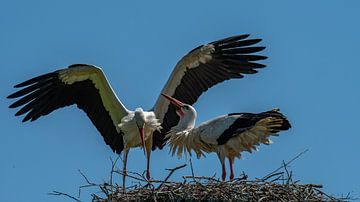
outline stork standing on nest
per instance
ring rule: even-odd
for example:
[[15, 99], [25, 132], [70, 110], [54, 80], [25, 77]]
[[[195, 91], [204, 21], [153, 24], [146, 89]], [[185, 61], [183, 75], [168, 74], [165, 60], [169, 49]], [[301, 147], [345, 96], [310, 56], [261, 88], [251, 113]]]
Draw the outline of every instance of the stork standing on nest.
[[180, 157], [187, 152], [190, 154], [193, 149], [199, 159], [205, 153], [216, 152], [221, 163], [222, 169], [222, 180], [224, 181], [226, 177], [225, 158], [228, 158], [230, 169], [230, 180], [234, 179], [233, 163], [236, 157], [240, 158], [243, 151], [253, 152], [251, 150], [257, 150], [257, 146], [261, 143], [268, 145], [272, 143], [268, 136], [277, 135], [281, 131], [288, 130], [291, 126], [287, 118], [276, 109], [270, 111], [259, 113], [234, 113], [223, 115], [203, 123], [195, 128], [196, 111], [191, 105], [185, 104], [178, 100], [163, 94], [176, 108], [176, 113], [180, 116], [180, 120], [178, 124], [170, 129], [167, 136], [169, 139], [170, 150], [174, 156], [175, 152]]
[[152, 134], [154, 130], [161, 130], [160, 124], [156, 118], [154, 112], [149, 112], [145, 111], [141, 108], [137, 108], [133, 111], [128, 110], [117, 97], [113, 91], [101, 69], [93, 65], [79, 64], [75, 64], [66, 69], [62, 69], [33, 78], [14, 86], [22, 89], [8, 96], [8, 98], [21, 98], [9, 106], [13, 108], [24, 106], [14, 115], [18, 116], [24, 114], [23, 122], [37, 120], [39, 117], [47, 115], [57, 109], [74, 104], [86, 112], [87, 115], [103, 137], [105, 142], [111, 147], [113, 151], [119, 154], [124, 150], [123, 179], [125, 183], [127, 159], [130, 148], [137, 147], [142, 147], [147, 156], [147, 170], [146, 177], [150, 179], [149, 163], [152, 141]]
[[[166, 141], [166, 133], [179, 122], [175, 107], [166, 99], [160, 96], [151, 111], [143, 111], [140, 107], [133, 111], [128, 110], [121, 102], [115, 94], [101, 69], [93, 65], [78, 64], [36, 77], [16, 85], [15, 88], [23, 88], [7, 97], [9, 98], [20, 98], [9, 107], [11, 108], [23, 107], [14, 115], [19, 116], [25, 114], [23, 121], [34, 121], [60, 108], [75, 104], [84, 111], [103, 137], [106, 144], [110, 146], [114, 152], [120, 154], [124, 149], [124, 165], [123, 170], [125, 178], [126, 172], [126, 165], [129, 148], [142, 146], [147, 156], [147, 162], [146, 177], [150, 180], [150, 160], [151, 144], [153, 149], [162, 148]], [[245, 74], [255, 74], [258, 68], [262, 68], [266, 66], [255, 62], [267, 57], [253, 54], [266, 48], [262, 46], [253, 46], [261, 41], [261, 39], [248, 39], [249, 35], [245, 34], [230, 37], [199, 46], [188, 53], [178, 62], [161, 92], [182, 100], [187, 103], [191, 104], [195, 103], [202, 93], [213, 86], [226, 80], [240, 78]]]

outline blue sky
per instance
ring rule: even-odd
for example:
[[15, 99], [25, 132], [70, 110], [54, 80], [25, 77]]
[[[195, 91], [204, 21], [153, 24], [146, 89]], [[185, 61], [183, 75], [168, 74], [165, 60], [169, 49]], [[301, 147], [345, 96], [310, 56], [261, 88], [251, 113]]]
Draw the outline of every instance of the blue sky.
[[[293, 126], [291, 130], [271, 139], [276, 143], [269, 146], [261, 146], [258, 152], [244, 155], [244, 159], [235, 161], [235, 172], [238, 176], [243, 170], [252, 178], [261, 177], [280, 166], [282, 160], [288, 160], [304, 150], [310, 150], [290, 166], [294, 177], [304, 183], [323, 184], [325, 191], [336, 196], [350, 192], [355, 196], [360, 196], [359, 134], [358, 129], [360, 109], [359, 80], [360, 69], [358, 63], [360, 40], [358, 1], [230, 1], [220, 3], [215, 1], [184, 1], [180, 3], [133, 1], [65, 1], [3, 1], [0, 10], [0, 64], [1, 68], [0, 111], [2, 130], [0, 137], [0, 147], [1, 171], [0, 192], [4, 201], [67, 201], [68, 199], [46, 195], [51, 191], [56, 190], [76, 195], [78, 187], [85, 183], [77, 170], [82, 170], [93, 182], [101, 182], [108, 178], [110, 167], [109, 157], [116, 158], [85, 115], [74, 106], [57, 111], [32, 123], [21, 123], [21, 118], [13, 116], [16, 111], [6, 108], [12, 102], [4, 98], [13, 91], [13, 85], [31, 77], [76, 63], [94, 64], [102, 67], [118, 96], [130, 110], [139, 106], [148, 109], [152, 107], [175, 64], [188, 51], [201, 44], [236, 34], [248, 33], [265, 40], [260, 43], [268, 48], [262, 53], [270, 58], [264, 62], [269, 66], [257, 74], [247, 76], [243, 79], [228, 81], [216, 86], [203, 95], [195, 105], [198, 112], [198, 123], [222, 114], [233, 112], [259, 112], [278, 107], [287, 115]], [[186, 159], [171, 157], [166, 150], [153, 152], [151, 168], [153, 177], [161, 179], [168, 174], [164, 169], [186, 163]], [[212, 175], [221, 172], [219, 162], [215, 154], [210, 154], [205, 158], [199, 160], [193, 159], [195, 175]], [[141, 172], [145, 169], [145, 159], [141, 150], [131, 150], [129, 157], [129, 170]], [[179, 179], [181, 175], [191, 174], [188, 166], [172, 178]], [[88, 192], [84, 191], [82, 199], [87, 200]]]

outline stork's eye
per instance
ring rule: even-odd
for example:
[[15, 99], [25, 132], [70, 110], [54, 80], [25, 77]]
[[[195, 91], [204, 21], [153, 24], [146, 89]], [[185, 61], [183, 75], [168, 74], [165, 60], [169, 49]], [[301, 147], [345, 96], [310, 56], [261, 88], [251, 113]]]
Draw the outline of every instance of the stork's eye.
[[182, 107], [187, 110], [189, 109], [189, 106], [185, 105]]

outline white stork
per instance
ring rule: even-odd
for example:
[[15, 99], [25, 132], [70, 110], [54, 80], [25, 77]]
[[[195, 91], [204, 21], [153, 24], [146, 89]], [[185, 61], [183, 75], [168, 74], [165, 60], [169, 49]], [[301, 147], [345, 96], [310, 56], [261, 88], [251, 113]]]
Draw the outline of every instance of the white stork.
[[[15, 115], [27, 114], [23, 121], [33, 121], [52, 112], [57, 109], [74, 104], [85, 112], [103, 137], [106, 144], [110, 146], [114, 152], [120, 154], [124, 149], [124, 173], [126, 173], [127, 154], [130, 148], [142, 146], [146, 152], [147, 158], [147, 178], [150, 179], [149, 164], [150, 160], [151, 144], [153, 149], [157, 147], [162, 148], [166, 140], [165, 136], [169, 129], [177, 124], [179, 120], [176, 114], [174, 106], [170, 105], [169, 101], [160, 96], [150, 112], [144, 112], [141, 108], [131, 111], [126, 108], [117, 97], [100, 68], [92, 65], [76, 64], [65, 68], [30, 79], [13, 87], [22, 89], [8, 96], [8, 98], [21, 98], [8, 107], [13, 108], [23, 106]], [[253, 61], [266, 59], [266, 56], [252, 55], [266, 47], [252, 46], [262, 39], [247, 39], [250, 35], [244, 34], [222, 39], [193, 49], [178, 62], [162, 91], [167, 94], [191, 104], [195, 103], [199, 96], [209, 88], [225, 80], [236, 78], [242, 78], [244, 74], [252, 74], [258, 72], [254, 69], [266, 67]]]
[[190, 155], [193, 149], [199, 159], [205, 153], [216, 152], [221, 163], [222, 167], [222, 180], [224, 181], [226, 177], [225, 158], [228, 158], [230, 167], [230, 180], [234, 179], [233, 163], [236, 157], [240, 158], [243, 151], [253, 152], [251, 150], [257, 150], [257, 146], [261, 143], [268, 145], [272, 143], [268, 136], [274, 135], [277, 136], [280, 131], [288, 130], [291, 126], [287, 118], [276, 109], [270, 111], [259, 113], [232, 113], [220, 116], [205, 122], [195, 128], [196, 111], [191, 105], [185, 104], [178, 100], [164, 94], [162, 94], [176, 106], [176, 111], [180, 118], [180, 122], [169, 130], [168, 134], [170, 149], [173, 156], [176, 152], [179, 158], [187, 151]]
[[34, 121], [41, 116], [44, 116], [59, 108], [75, 104], [81, 109], [85, 111], [88, 116], [103, 137], [105, 142], [112, 148], [114, 152], [119, 153], [123, 150], [125, 150], [124, 154], [123, 179], [125, 179], [127, 158], [130, 147], [142, 146], [147, 155], [147, 176], [150, 180], [149, 163], [152, 141], [152, 132], [161, 128], [160, 124], [156, 118], [154, 112], [145, 112], [142, 108], [138, 108], [133, 111], [128, 110], [117, 97], [113, 91], [101, 69], [93, 65], [79, 64], [75, 64], [66, 69], [62, 69], [33, 78], [19, 84], [15, 85], [15, 88], [24, 88], [8, 96], [8, 98], [21, 98], [8, 107], [13, 108], [25, 105], [14, 115], [18, 116], [27, 113], [22, 122], [30, 121]]

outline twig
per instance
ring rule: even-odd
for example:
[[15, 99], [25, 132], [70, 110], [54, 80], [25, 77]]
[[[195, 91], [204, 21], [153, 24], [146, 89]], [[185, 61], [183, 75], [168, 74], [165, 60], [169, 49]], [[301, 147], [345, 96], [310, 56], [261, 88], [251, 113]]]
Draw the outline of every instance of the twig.
[[281, 169], [285, 167], [283, 166], [287, 166], [295, 160], [297, 159], [302, 155], [308, 151], [310, 149], [307, 149], [303, 151], [289, 161], [275, 170], [271, 172], [267, 175], [262, 178], [263, 179], [268, 177], [268, 176], [273, 174], [274, 173], [275, 173]]
[[111, 165], [112, 163], [111, 168], [110, 177], [109, 182], [111, 186], [113, 183], [113, 173], [114, 173], [116, 169], [116, 165], [117, 161], [121, 158], [121, 155], [118, 155], [116, 159], [115, 158], [115, 162], [110, 156]]
[[86, 181], [88, 184], [95, 184], [91, 182], [90, 181], [83, 173], [82, 173], [80, 169], [78, 171]]
[[169, 169], [165, 169], [170, 172], [169, 173], [167, 177], [166, 177], [164, 181], [166, 182], [176, 170], [183, 168], [187, 166], [187, 164], [183, 164], [183, 165], [178, 166], [174, 168]]
[[[133, 179], [143, 182], [147, 182], [147, 180], [143, 179], [143, 177], [138, 173], [136, 173], [129, 171], [128, 170], [126, 176]], [[126, 175], [121, 171], [116, 171], [114, 172], [120, 175]], [[129, 175], [129, 173], [138, 175], [141, 177], [132, 176], [134, 175]]]
[[65, 196], [78, 202], [82, 202], [82, 201], [73, 196], [70, 195], [66, 193], [55, 191], [51, 192], [53, 193], [47, 193], [50, 195], [61, 196]]
[[283, 172], [279, 172], [277, 173], [269, 174], [261, 179], [257, 179], [260, 181], [266, 181], [271, 178], [275, 176], [282, 175], [285, 173]]
[[287, 175], [286, 180], [287, 178], [286, 183], [287, 184], [291, 183], [289, 182], [291, 181], [292, 183], [292, 172], [291, 171], [289, 172], [287, 168], [287, 164], [286, 166], [285, 161], [283, 161], [283, 166], [285, 170]]
[[213, 177], [201, 176], [183, 176], [183, 178], [193, 178], [195, 183], [196, 182], [198, 182], [194, 179], [206, 180], [211, 181], [222, 182]]
[[[165, 169], [169, 171], [169, 173], [165, 179], [164, 180], [165, 184], [166, 183], [173, 173], [177, 170], [183, 168], [187, 166], [187, 164], [183, 164], [183, 165], [178, 166], [174, 168], [169, 169]], [[162, 183], [158, 186], [157, 190], [161, 188], [164, 183]]]
[[332, 200], [335, 201], [339, 201], [337, 199], [332, 196], [331, 196], [320, 190], [316, 188], [315, 189], [316, 191], [326, 196]]
[[81, 193], [81, 189], [83, 188], [95, 186], [99, 186], [97, 184], [90, 182], [90, 180], [82, 173], [80, 169], [78, 171], [85, 180], [86, 180], [87, 184], [88, 185], [83, 185], [79, 187], [78, 192], [78, 198], [80, 198]]

